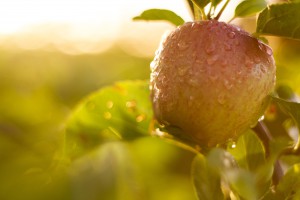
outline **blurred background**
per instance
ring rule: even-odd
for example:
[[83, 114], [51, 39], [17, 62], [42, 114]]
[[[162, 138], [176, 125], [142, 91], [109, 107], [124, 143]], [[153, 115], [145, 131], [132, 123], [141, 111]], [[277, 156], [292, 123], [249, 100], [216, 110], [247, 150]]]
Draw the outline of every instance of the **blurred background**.
[[[157, 22], [131, 21], [133, 17], [150, 8], [162, 8], [174, 11], [187, 21], [192, 19], [185, 0], [126, 0], [116, 0], [112, 1], [96, 0], [4, 0], [0, 2], [0, 199], [6, 200], [23, 199], [83, 199], [88, 200], [99, 199], [104, 200], [125, 199], [195, 199], [190, 178], [190, 166], [193, 154], [154, 138], [141, 139], [129, 144], [117, 143], [103, 145], [98, 151], [90, 153], [71, 163], [63, 158], [64, 132], [64, 124], [72, 110], [86, 95], [118, 80], [149, 79], [149, 65], [162, 35], [175, 27], [165, 22]], [[271, 45], [274, 49], [278, 60], [279, 70], [278, 80], [299, 91], [299, 57], [297, 53], [300, 49], [299, 42], [270, 38]], [[244, 21], [233, 21], [249, 31], [254, 31], [255, 17]], [[229, 7], [224, 14], [222, 20], [229, 20], [233, 14], [233, 10]], [[239, 2], [232, 0], [231, 6]], [[131, 183], [134, 176], [136, 181]]]

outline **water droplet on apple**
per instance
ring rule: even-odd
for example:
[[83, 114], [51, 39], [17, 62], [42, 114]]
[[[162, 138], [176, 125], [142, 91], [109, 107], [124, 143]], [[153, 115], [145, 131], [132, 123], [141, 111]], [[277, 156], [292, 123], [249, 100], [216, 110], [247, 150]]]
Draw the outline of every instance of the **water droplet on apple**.
[[273, 51], [272, 50], [269, 46], [265, 45], [265, 49], [267, 54], [270, 56], [272, 56], [273, 55]]
[[227, 29], [227, 25], [224, 23], [223, 25], [223, 22], [221, 27], [224, 31], [225, 30]]
[[214, 55], [207, 58], [207, 64], [210, 65], [214, 64], [218, 59], [218, 56], [216, 55]]
[[177, 71], [179, 76], [181, 76], [185, 75], [188, 69], [187, 67], [181, 66], [179, 67], [178, 67]]
[[214, 43], [211, 43], [207, 45], [205, 49], [205, 50], [207, 54], [211, 54], [215, 51], [215, 47], [216, 48]]
[[224, 85], [227, 90], [230, 90], [233, 86], [233, 84], [231, 82], [226, 79], [224, 81]]
[[235, 32], [230, 32], [229, 31], [228, 36], [230, 39], [234, 39], [235, 37]]
[[248, 57], [246, 57], [245, 62], [246, 67], [248, 68], [252, 68], [254, 64], [254, 62]]
[[210, 74], [209, 77], [209, 79], [213, 82], [214, 82], [218, 79], [218, 75], [214, 74]]
[[255, 63], [259, 63], [261, 61], [259, 57], [255, 57], [254, 59]]
[[221, 65], [224, 67], [228, 65], [228, 61], [225, 59], [223, 59]]
[[194, 98], [195, 100], [194, 96], [189, 96], [188, 103], [188, 107], [191, 107], [193, 104]]
[[183, 50], [187, 49], [189, 45], [184, 41], [181, 41], [177, 44], [179, 48], [179, 50]]
[[222, 105], [225, 104], [226, 100], [225, 95], [221, 93], [220, 95], [219, 93], [218, 100], [217, 98], [218, 103]]
[[198, 86], [198, 80], [195, 78], [190, 78], [188, 81], [188, 83], [189, 85], [194, 87]]
[[224, 43], [224, 47], [226, 51], [228, 51], [232, 50], [232, 48], [230, 44], [226, 43]]

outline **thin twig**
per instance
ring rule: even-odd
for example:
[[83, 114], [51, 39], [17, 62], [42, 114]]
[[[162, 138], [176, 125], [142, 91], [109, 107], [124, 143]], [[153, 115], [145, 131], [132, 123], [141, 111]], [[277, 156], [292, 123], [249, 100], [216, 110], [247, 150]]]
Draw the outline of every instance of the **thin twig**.
[[[265, 148], [266, 153], [266, 157], [269, 157], [270, 155], [270, 150], [269, 145], [271, 140], [273, 140], [273, 138], [272, 136], [263, 122], [259, 121], [257, 124], [253, 129], [262, 142]], [[283, 170], [278, 160], [277, 159], [274, 165], [274, 171], [272, 179], [274, 185], [277, 185], [282, 177], [284, 175]]]
[[215, 18], [217, 20], [218, 20], [227, 6], [230, 1], [231, 0], [227, 0], [219, 12]]

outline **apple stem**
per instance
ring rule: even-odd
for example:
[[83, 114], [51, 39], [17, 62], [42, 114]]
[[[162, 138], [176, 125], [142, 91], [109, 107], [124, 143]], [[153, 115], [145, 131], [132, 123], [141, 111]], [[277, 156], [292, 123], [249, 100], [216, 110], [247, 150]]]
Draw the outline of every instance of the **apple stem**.
[[214, 19], [216, 20], [220, 20], [219, 19], [221, 16], [223, 12], [227, 6], [230, 1], [231, 0], [227, 0], [217, 15]]
[[208, 19], [211, 19], [212, 12], [212, 8], [213, 6], [211, 4], [208, 12]]

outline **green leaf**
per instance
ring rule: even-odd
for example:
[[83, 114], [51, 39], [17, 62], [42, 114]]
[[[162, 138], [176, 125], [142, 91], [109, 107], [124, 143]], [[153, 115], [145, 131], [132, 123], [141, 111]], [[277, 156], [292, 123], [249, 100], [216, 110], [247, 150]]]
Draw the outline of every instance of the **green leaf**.
[[291, 87], [290, 87], [286, 85], [280, 85], [276, 88], [276, 92], [280, 98], [287, 100], [293, 100], [295, 97], [295, 95]]
[[243, 199], [248, 200], [257, 200], [257, 191], [255, 185], [255, 176], [250, 172], [246, 170], [242, 169], [235, 169], [237, 170], [232, 170], [231, 173], [228, 173], [228, 177], [227, 177], [231, 187], [234, 191], [240, 195]]
[[193, 0], [191, 1], [199, 7], [203, 9], [204, 9], [205, 6], [209, 4], [207, 3], [210, 3], [210, 0]]
[[250, 171], [254, 172], [261, 166], [266, 163], [265, 157], [265, 153], [264, 148], [262, 143], [259, 139], [254, 132], [249, 129], [247, 132], [240, 137], [235, 145], [233, 149], [232, 146], [228, 148], [228, 150], [233, 156], [237, 161], [240, 167]]
[[223, 0], [211, 0], [212, 6], [215, 7]]
[[182, 25], [184, 22], [184, 20], [182, 18], [172, 11], [163, 9], [150, 9], [143, 12], [143, 13], [138, 16], [134, 17], [133, 20], [147, 20], [145, 21], [152, 20], [164, 20], [169, 22], [175, 25], [176, 26]]
[[199, 200], [224, 199], [223, 194], [221, 188], [221, 181], [220, 174], [213, 168], [209, 165], [206, 159], [203, 155], [199, 154], [195, 158], [192, 164], [192, 177], [197, 196]]
[[266, 8], [267, 4], [266, 1], [262, 0], [247, 0], [240, 2], [238, 6], [236, 7], [235, 12], [235, 17], [244, 17], [256, 14], [257, 13], [265, 8]]
[[149, 98], [149, 86], [147, 81], [125, 81], [114, 84], [116, 85], [106, 87], [92, 94], [80, 103], [71, 115], [66, 125], [66, 142], [69, 146], [66, 148], [76, 155], [81, 154], [81, 152], [94, 147], [105, 141], [118, 139], [131, 140], [148, 134], [149, 125], [152, 117], [152, 107]]
[[122, 199], [128, 200], [131, 199], [139, 199], [142, 194], [140, 188], [135, 186], [143, 184], [138, 179], [136, 168], [136, 163], [131, 153], [129, 144], [120, 142], [110, 142], [98, 147], [93, 151], [84, 155], [80, 158], [75, 160], [70, 167], [70, 180], [74, 189], [72, 192], [77, 199], [120, 199], [120, 193], [124, 195]]
[[259, 34], [271, 35], [275, 36], [284, 37], [295, 39], [300, 39], [300, 3], [285, 3], [283, 4], [277, 4], [271, 5], [269, 6], [260, 13], [257, 22], [257, 27], [256, 32]]
[[278, 106], [286, 113], [295, 120], [295, 121], [299, 128], [300, 126], [300, 103], [292, 102], [287, 101], [276, 97], [272, 96], [272, 100], [277, 103]]
[[[296, 164], [291, 167], [284, 176], [277, 187], [277, 193], [279, 198], [277, 199], [297, 199], [299, 198], [300, 194], [299, 187], [300, 189], [300, 164]], [[298, 198], [294, 198], [297, 196]]]

